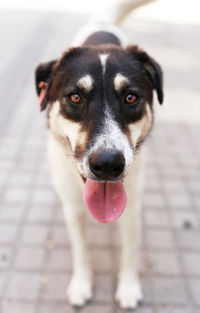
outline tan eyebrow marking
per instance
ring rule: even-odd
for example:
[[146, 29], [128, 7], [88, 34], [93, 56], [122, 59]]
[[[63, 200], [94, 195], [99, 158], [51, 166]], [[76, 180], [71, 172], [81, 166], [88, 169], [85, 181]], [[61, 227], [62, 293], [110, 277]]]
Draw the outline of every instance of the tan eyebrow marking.
[[81, 88], [85, 89], [87, 92], [91, 91], [91, 90], [93, 86], [94, 81], [91, 75], [87, 74], [89, 75], [86, 75], [79, 79], [77, 85]]
[[116, 91], [120, 91], [125, 85], [129, 83], [129, 82], [128, 78], [121, 74], [122, 73], [117, 73], [114, 79], [114, 86]]

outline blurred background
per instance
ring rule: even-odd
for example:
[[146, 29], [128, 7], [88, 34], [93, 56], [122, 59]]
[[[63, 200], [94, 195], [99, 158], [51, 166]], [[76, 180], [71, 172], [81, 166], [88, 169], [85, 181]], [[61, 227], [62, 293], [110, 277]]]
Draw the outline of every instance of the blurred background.
[[[87, 22], [92, 13], [98, 10], [97, 2], [89, 0], [60, 0], [54, 1], [46, 0], [0, 0], [0, 171], [0, 313], [61, 313], [80, 312], [68, 305], [65, 295], [65, 291], [71, 274], [71, 260], [70, 249], [59, 202], [51, 186], [46, 154], [46, 122], [45, 113], [40, 113], [34, 86], [34, 71], [38, 63], [59, 57], [69, 45], [78, 29]], [[163, 106], [159, 106], [155, 96], [155, 123], [154, 130], [147, 142], [148, 150], [146, 166], [146, 184], [143, 201], [143, 240], [141, 246], [141, 277], [145, 295], [144, 302], [136, 312], [145, 313], [197, 313], [200, 309], [200, 139], [200, 39], [200, 0], [158, 0], [137, 10], [128, 16], [122, 26], [131, 43], [139, 45], [156, 59], [163, 67], [165, 99]], [[100, 225], [89, 218], [88, 235], [95, 271], [95, 282], [94, 299], [82, 312], [121, 312], [114, 300], [114, 293], [116, 285], [117, 256], [120, 252], [117, 227], [115, 223], [108, 226]], [[107, 0], [102, 0], [98, 6], [103, 4]]]

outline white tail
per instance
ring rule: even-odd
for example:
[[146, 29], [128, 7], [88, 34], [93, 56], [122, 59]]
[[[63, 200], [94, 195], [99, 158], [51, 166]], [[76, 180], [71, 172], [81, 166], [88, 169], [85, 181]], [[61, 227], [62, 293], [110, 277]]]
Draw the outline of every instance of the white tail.
[[126, 17], [134, 10], [150, 2], [154, 1], [156, 0], [107, 0], [106, 4], [105, 5], [101, 5], [101, 1], [99, 1], [100, 5], [97, 5], [95, 12], [92, 12], [92, 15], [91, 22], [96, 23], [103, 23], [117, 25], [121, 24]]
[[87, 24], [79, 30], [71, 44], [73, 46], [80, 46], [85, 40], [88, 36], [94, 32], [101, 31], [105, 31], [110, 32], [116, 35], [120, 39], [121, 45], [125, 47], [128, 42], [126, 37], [123, 33], [118, 27], [121, 23], [131, 12], [137, 8], [155, 0], [107, 0], [106, 5], [104, 2], [103, 6], [100, 1], [96, 8], [95, 7], [95, 12], [91, 12], [91, 18], [88, 24]]

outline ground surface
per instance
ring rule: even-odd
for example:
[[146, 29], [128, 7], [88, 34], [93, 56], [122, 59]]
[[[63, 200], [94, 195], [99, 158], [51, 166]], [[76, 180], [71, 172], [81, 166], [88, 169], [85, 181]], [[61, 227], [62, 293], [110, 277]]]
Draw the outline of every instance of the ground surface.
[[[40, 114], [34, 90], [33, 75], [34, 69], [39, 62], [55, 58], [65, 49], [78, 26], [85, 21], [82, 17], [56, 13], [0, 11], [0, 34], [1, 40], [0, 61], [0, 212], [0, 313], [67, 313], [79, 311], [68, 306], [65, 296], [65, 291], [71, 272], [71, 263], [70, 250], [59, 202], [51, 187], [46, 157], [45, 134], [45, 118]], [[141, 277], [145, 295], [144, 302], [136, 312], [141, 313], [195, 313], [200, 312], [200, 159], [199, 66], [199, 27], [135, 21], [132, 28], [127, 30], [133, 43], [139, 43], [156, 57], [164, 67], [166, 99], [163, 108], [158, 108], [154, 131], [148, 141], [148, 149], [146, 168], [146, 185], [143, 203], [143, 231]], [[100, 225], [90, 221], [88, 229], [88, 238], [90, 243], [95, 271], [95, 288], [93, 301], [79, 312], [95, 313], [102, 312], [107, 313], [121, 312], [113, 300], [116, 282], [117, 257], [120, 251], [116, 225]]]

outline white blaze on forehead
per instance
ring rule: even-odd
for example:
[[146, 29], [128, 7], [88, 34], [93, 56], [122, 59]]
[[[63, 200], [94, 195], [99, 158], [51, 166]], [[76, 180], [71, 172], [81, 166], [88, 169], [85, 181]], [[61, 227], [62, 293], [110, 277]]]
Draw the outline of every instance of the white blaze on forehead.
[[89, 75], [86, 75], [79, 79], [77, 84], [80, 88], [84, 88], [87, 92], [91, 91], [91, 90], [93, 86], [94, 81], [91, 75], [87, 74]]
[[109, 55], [110, 54], [100, 54], [100, 59], [102, 67], [102, 69], [103, 75], [105, 73], [106, 69], [106, 65], [107, 59]]
[[114, 79], [114, 86], [116, 91], [120, 91], [123, 87], [129, 83], [129, 82], [128, 78], [121, 74], [122, 73], [117, 73], [117, 74]]

